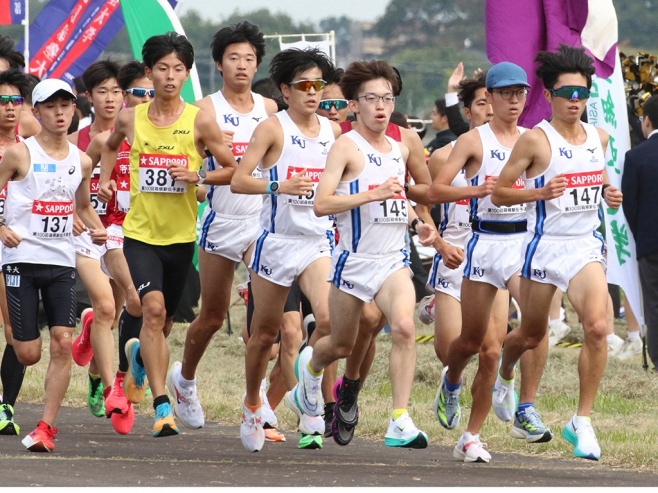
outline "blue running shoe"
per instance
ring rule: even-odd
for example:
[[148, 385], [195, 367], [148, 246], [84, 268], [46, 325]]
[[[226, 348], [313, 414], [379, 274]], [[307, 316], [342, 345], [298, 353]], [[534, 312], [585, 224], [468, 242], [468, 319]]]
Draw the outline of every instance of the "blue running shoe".
[[132, 338], [126, 343], [125, 350], [129, 366], [124, 379], [124, 392], [128, 401], [136, 404], [141, 402], [144, 398], [147, 386], [146, 377], [146, 372], [144, 367], [138, 363], [136, 358], [141, 344], [137, 338]]

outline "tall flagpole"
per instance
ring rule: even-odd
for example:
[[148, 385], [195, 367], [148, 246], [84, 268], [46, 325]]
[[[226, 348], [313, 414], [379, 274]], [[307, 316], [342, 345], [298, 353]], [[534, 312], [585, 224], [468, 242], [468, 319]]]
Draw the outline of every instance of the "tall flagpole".
[[29, 73], [29, 58], [30, 54], [29, 49], [29, 26], [30, 22], [29, 15], [29, 0], [25, 0], [24, 18], [22, 22], [24, 26], [24, 54], [26, 73]]

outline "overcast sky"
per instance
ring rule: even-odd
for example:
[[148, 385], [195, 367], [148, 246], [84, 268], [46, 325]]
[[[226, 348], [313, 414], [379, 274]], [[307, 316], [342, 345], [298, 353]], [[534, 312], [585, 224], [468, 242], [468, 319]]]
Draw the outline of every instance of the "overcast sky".
[[321, 0], [317, 1], [299, 0], [180, 0], [180, 6], [177, 11], [181, 15], [190, 10], [196, 10], [204, 18], [215, 21], [227, 17], [237, 10], [243, 13], [267, 7], [272, 12], [282, 12], [287, 14], [296, 22], [309, 21], [315, 24], [320, 20], [332, 16], [338, 17], [345, 15], [354, 20], [365, 21], [373, 21], [382, 16], [388, 4], [388, 0]]

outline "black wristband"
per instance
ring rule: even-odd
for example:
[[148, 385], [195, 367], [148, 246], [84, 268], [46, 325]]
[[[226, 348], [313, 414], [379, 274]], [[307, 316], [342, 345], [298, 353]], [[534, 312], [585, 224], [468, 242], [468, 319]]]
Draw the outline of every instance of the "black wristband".
[[420, 222], [424, 224], [426, 222], [420, 217], [416, 217], [412, 222], [410, 226], [413, 231], [417, 233], [417, 232], [416, 228], [418, 223]]
[[605, 192], [607, 188], [611, 186], [610, 184], [606, 183], [607, 184], [603, 184], [602, 189], [602, 198], [605, 199]]
[[404, 189], [405, 193], [408, 193], [409, 189], [409, 183], [405, 183], [404, 185]]

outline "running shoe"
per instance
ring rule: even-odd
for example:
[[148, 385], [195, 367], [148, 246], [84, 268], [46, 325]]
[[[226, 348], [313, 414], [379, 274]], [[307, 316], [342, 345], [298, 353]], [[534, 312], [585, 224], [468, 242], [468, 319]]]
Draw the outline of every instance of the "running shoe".
[[128, 361], [129, 367], [123, 382], [125, 395], [129, 401], [136, 404], [141, 402], [144, 398], [147, 386], [146, 375], [146, 371], [144, 367], [138, 363], [136, 357], [140, 347], [139, 339], [133, 337], [125, 344], [125, 351]]
[[541, 419], [540, 415], [533, 406], [521, 411], [516, 411], [514, 423], [510, 431], [510, 436], [519, 439], [523, 439], [529, 443], [543, 443], [551, 441], [553, 434], [551, 430], [545, 426]]
[[173, 414], [173, 410], [169, 402], [164, 402], [156, 407], [155, 412], [153, 431], [152, 437], [164, 437], [179, 434], [179, 430], [174, 420]]
[[334, 408], [335, 402], [328, 402], [330, 403], [325, 403], [324, 408], [324, 412], [323, 417], [325, 422], [325, 426], [324, 437], [328, 438], [333, 436], [332, 425], [334, 418]]
[[95, 417], [105, 417], [105, 411], [103, 391], [103, 387], [101, 378], [93, 378], [89, 373], [88, 380], [88, 385], [87, 404], [90, 411]]
[[265, 440], [271, 442], [285, 442], [286, 440], [285, 435], [281, 431], [273, 427], [269, 427], [266, 423], [263, 428], [265, 435]]
[[418, 306], [418, 317], [421, 323], [428, 325], [433, 324], [435, 320], [435, 295], [430, 295], [421, 299]]
[[94, 318], [93, 308], [86, 308], [81, 315], [81, 330], [79, 335], [74, 341], [72, 345], [72, 357], [74, 362], [79, 366], [83, 367], [89, 364], [93, 356], [93, 351], [91, 346], [90, 333], [91, 328]]
[[125, 376], [125, 372], [117, 372], [112, 386], [108, 394], [105, 393], [108, 389], [104, 389], [106, 416], [111, 419], [112, 426], [117, 433], [124, 435], [130, 432], [134, 424], [134, 409], [132, 403], [127, 400], [123, 388], [123, 381]]
[[240, 435], [242, 443], [246, 450], [252, 452], [256, 452], [261, 450], [264, 444], [265, 438], [265, 433], [261, 421], [261, 406], [254, 412], [250, 411], [248, 407], [245, 405], [243, 399], [242, 408], [242, 419], [240, 429]]
[[448, 367], [446, 366], [442, 371], [440, 379], [440, 383], [434, 403], [434, 411], [437, 419], [442, 426], [447, 429], [453, 429], [459, 425], [461, 414], [459, 400], [460, 388], [453, 392], [448, 391], [445, 384]]
[[615, 356], [620, 360], [627, 360], [642, 355], [642, 340], [638, 337], [627, 337], [617, 355]]
[[474, 435], [468, 432], [464, 432], [461, 436], [457, 444], [453, 450], [453, 457], [468, 463], [488, 463], [491, 459], [491, 455], [485, 450], [486, 444], [481, 442], [480, 439], [479, 434]]
[[237, 294], [242, 298], [246, 306], [248, 303], [248, 282], [244, 282], [239, 284], [236, 287]]
[[7, 435], [16, 436], [20, 434], [20, 428], [13, 420], [14, 411], [12, 406], [8, 404], [0, 404], [0, 435]]
[[574, 448], [573, 455], [578, 458], [582, 458], [599, 461], [601, 453], [600, 447], [589, 417], [579, 417], [575, 416], [562, 428], [562, 435]]
[[571, 331], [571, 327], [565, 323], [561, 320], [549, 324], [549, 347], [553, 347]]
[[55, 447], [53, 442], [56, 436], [58, 429], [49, 425], [45, 421], [40, 420], [36, 428], [22, 440], [22, 444], [29, 450], [33, 452], [50, 452], [54, 451]]
[[402, 447], [420, 449], [425, 449], [428, 445], [428, 439], [427, 434], [416, 427], [408, 413], [405, 413], [394, 421], [391, 417], [388, 430], [385, 436], [385, 445], [392, 447]]
[[615, 334], [611, 334], [611, 336], [608, 336], [607, 341], [608, 357], [617, 357], [621, 350], [624, 345], [624, 340]]
[[323, 410], [324, 404], [321, 391], [322, 375], [316, 377], [311, 374], [308, 368], [308, 363], [311, 359], [313, 352], [312, 347], [308, 346], [298, 355], [295, 364], [295, 373], [299, 383], [290, 391], [286, 395], [286, 402], [291, 401], [303, 413], [312, 416], [320, 416]]
[[181, 377], [182, 362], [175, 361], [172, 365], [167, 375], [166, 384], [169, 391], [173, 398], [173, 407], [175, 414], [183, 423], [187, 427], [193, 429], [198, 429], [204, 426], [205, 420], [203, 410], [198, 399], [197, 392], [196, 379], [188, 389], [178, 384]]
[[278, 428], [278, 420], [271, 406], [267, 397], [267, 379], [262, 379], [259, 393], [261, 400], [261, 414], [263, 426], [265, 429], [269, 424], [269, 428]]
[[359, 416], [358, 405], [358, 395], [360, 388], [360, 380], [349, 381], [344, 377], [337, 380], [337, 385], [334, 386], [336, 397], [336, 403], [334, 407], [334, 419], [332, 423], [332, 433], [335, 442], [340, 445], [344, 446], [350, 443], [354, 435], [355, 428], [358, 423]]
[[321, 449], [323, 445], [323, 440], [321, 435], [311, 435], [300, 432], [300, 437], [298, 447], [300, 449]]
[[496, 378], [493, 389], [492, 404], [496, 416], [501, 420], [505, 422], [512, 421], [514, 418], [517, 405], [514, 387], [514, 378], [507, 384], [503, 382], [499, 372], [497, 372]]

